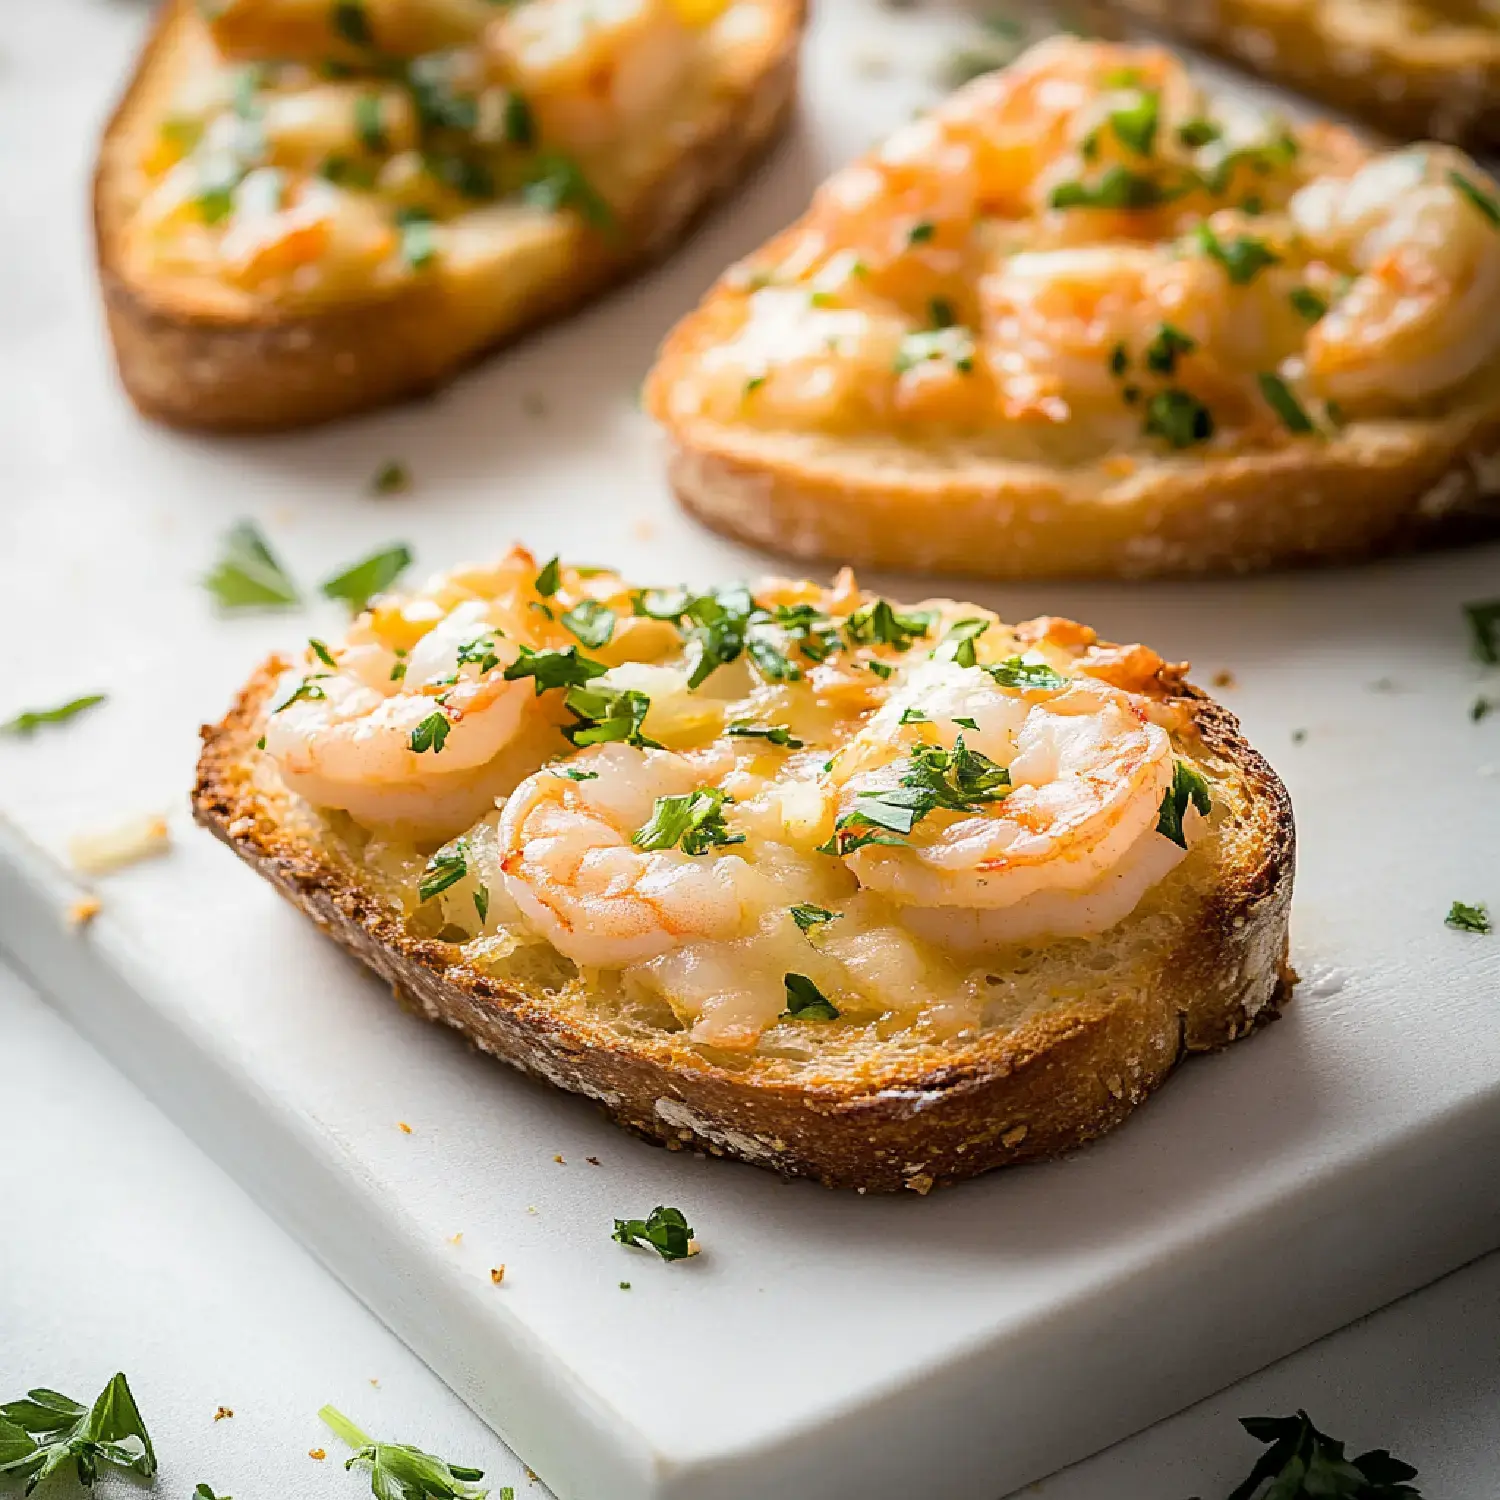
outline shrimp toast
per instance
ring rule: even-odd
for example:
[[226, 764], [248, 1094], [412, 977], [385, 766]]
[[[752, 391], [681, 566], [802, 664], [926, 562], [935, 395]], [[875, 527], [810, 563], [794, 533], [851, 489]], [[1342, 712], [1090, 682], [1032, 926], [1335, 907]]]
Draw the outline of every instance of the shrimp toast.
[[918, 1190], [1066, 1151], [1122, 1122], [1189, 1053], [1220, 1048], [1274, 1017], [1292, 992], [1286, 957], [1295, 839], [1287, 792], [1229, 715], [1147, 646], [1110, 646], [1084, 625], [1049, 617], [1011, 627], [985, 608], [939, 599], [908, 608], [861, 590], [847, 570], [828, 587], [780, 578], [704, 590], [635, 588], [610, 572], [543, 566], [518, 548], [497, 564], [440, 575], [413, 595], [378, 598], [343, 640], [267, 661], [205, 738], [193, 799], [196, 818], [393, 987], [401, 1002], [524, 1071], [597, 1101], [614, 1121], [648, 1138], [858, 1190]]
[[824, 184], [804, 218], [729, 271], [668, 338], [645, 389], [645, 406], [668, 433], [672, 484], [683, 505], [714, 528], [784, 553], [878, 567], [997, 577], [1179, 574], [1331, 561], [1408, 546], [1473, 539], [1500, 531], [1500, 193], [1483, 169], [1447, 145], [1380, 155], [1351, 133], [1328, 125], [1296, 127], [1205, 92], [1164, 50], [1055, 39], [967, 87]]
[[1500, 12], [1483, 0], [1215, 0], [1214, 4], [1185, 5], [1169, 0], [1110, 0], [1114, 7], [1239, 62], [1269, 79], [1302, 89], [1327, 102], [1360, 115], [1399, 137], [1448, 139], [1491, 151], [1500, 147]]
[[584, 0], [535, 0], [500, 8], [481, 0], [366, 0], [318, 8], [291, 0], [233, 0], [207, 15], [193, 0], [166, 0], [130, 84], [103, 138], [93, 184], [96, 251], [110, 334], [124, 387], [143, 413], [174, 424], [220, 430], [277, 430], [329, 420], [433, 390], [476, 359], [541, 323], [567, 313], [674, 247], [708, 203], [740, 181], [787, 116], [794, 93], [803, 0], [615, 0], [591, 10]]

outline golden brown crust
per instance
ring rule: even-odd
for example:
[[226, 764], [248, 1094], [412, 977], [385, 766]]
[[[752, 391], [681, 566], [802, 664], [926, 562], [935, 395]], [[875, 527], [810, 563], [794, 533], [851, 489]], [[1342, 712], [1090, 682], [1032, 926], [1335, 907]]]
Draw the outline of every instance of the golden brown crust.
[[155, 69], [166, 64], [192, 0], [167, 0], [101, 142], [93, 194], [96, 255], [109, 330], [122, 382], [142, 413], [173, 425], [223, 431], [268, 431], [307, 426], [433, 391], [477, 359], [585, 303], [671, 252], [711, 203], [739, 182], [777, 135], [793, 105], [804, 0], [780, 0], [775, 40], [745, 89], [724, 101], [682, 145], [670, 169], [652, 182], [609, 240], [579, 231], [563, 267], [483, 344], [475, 348], [463, 300], [450, 285], [421, 281], [393, 295], [305, 315], [270, 312], [244, 317], [217, 316], [183, 306], [158, 288], [126, 277], [118, 250], [123, 213], [122, 162], [139, 127]]
[[[1011, 1031], [947, 1051], [937, 1044], [844, 1073], [795, 1083], [718, 1066], [674, 1034], [629, 1041], [584, 1008], [564, 1009], [474, 970], [451, 945], [414, 939], [395, 914], [287, 817], [288, 797], [260, 776], [256, 749], [267, 702], [286, 663], [273, 658], [253, 677], [221, 724], [206, 727], [193, 800], [195, 816], [334, 938], [388, 981], [404, 1005], [460, 1030], [472, 1043], [521, 1069], [598, 1101], [615, 1122], [675, 1149], [692, 1147], [859, 1191], [926, 1190], [1000, 1166], [1054, 1156], [1107, 1131], [1140, 1105], [1187, 1053], [1220, 1047], [1274, 1017], [1291, 992], [1286, 933], [1294, 864], [1294, 827], [1287, 793], [1267, 764], [1245, 743], [1231, 714], [1188, 686], [1178, 690], [1195, 752], [1235, 769], [1253, 809], [1254, 833], [1248, 852], [1203, 902], [1196, 921], [1172, 950], [1153, 955], [1145, 978], [1102, 979], [1086, 1000], [1051, 1009]], [[1170, 667], [1160, 677], [1164, 689], [1179, 687]]]
[[1500, 27], [1480, 22], [1420, 29], [1409, 24], [1406, 5], [1384, 0], [1118, 0], [1107, 0], [1115, 9], [1227, 57], [1272, 80], [1303, 88], [1318, 98], [1362, 116], [1402, 139], [1446, 139], [1482, 148], [1500, 148]]

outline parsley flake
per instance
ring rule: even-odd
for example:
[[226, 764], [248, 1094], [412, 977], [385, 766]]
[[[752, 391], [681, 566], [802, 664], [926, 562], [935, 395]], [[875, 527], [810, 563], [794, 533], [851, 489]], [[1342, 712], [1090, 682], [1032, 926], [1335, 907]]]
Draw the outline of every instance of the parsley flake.
[[1190, 802], [1202, 816], [1207, 816], [1212, 808], [1211, 797], [1207, 782], [1196, 768], [1179, 758], [1174, 764], [1173, 780], [1161, 803], [1156, 830], [1183, 849], [1187, 848], [1183, 821]]
[[834, 1020], [839, 1018], [841, 1013], [810, 978], [799, 974], [788, 973], [783, 977], [787, 1001], [786, 1009], [781, 1013], [782, 1018], [809, 1020]]
[[468, 871], [468, 848], [466, 839], [460, 838], [451, 845], [439, 850], [432, 856], [424, 870], [418, 886], [419, 900], [425, 903], [464, 878]]
[[52, 708], [23, 711], [7, 721], [0, 722], [0, 734], [19, 735], [31, 735], [41, 726], [64, 722], [83, 712], [106, 701], [106, 694], [89, 694], [68, 701]]
[[536, 696], [557, 688], [578, 688], [603, 675], [608, 669], [602, 664], [580, 654], [578, 648], [572, 645], [539, 651], [521, 644], [520, 656], [504, 670], [504, 680], [515, 681], [530, 678], [534, 680]]
[[908, 651], [914, 640], [928, 637], [937, 620], [936, 614], [929, 611], [898, 612], [886, 599], [877, 599], [850, 614], [844, 621], [844, 631], [851, 645], [877, 644], [890, 646], [899, 652]]
[[1067, 686], [1067, 679], [1044, 662], [1028, 662], [1019, 656], [1014, 656], [1000, 663], [986, 665], [982, 668], [999, 686], [1028, 690], [1056, 690]]
[[394, 583], [412, 562], [413, 554], [406, 544], [392, 544], [325, 580], [319, 589], [326, 598], [344, 600], [355, 613], [363, 610], [371, 598], [383, 592]]
[[1199, 250], [1222, 265], [1232, 285], [1245, 285], [1252, 281], [1263, 269], [1279, 263], [1281, 258], [1269, 248], [1265, 241], [1253, 236], [1241, 235], [1226, 242], [1220, 239], [1208, 224], [1198, 224], [1194, 236]]
[[745, 842], [745, 835], [730, 834], [723, 817], [723, 807], [733, 799], [719, 789], [703, 788], [686, 795], [657, 797], [650, 820], [632, 835], [632, 844], [648, 852], [680, 847], [684, 853], [694, 856], [702, 855], [711, 849]]
[[567, 694], [563, 703], [578, 722], [564, 729], [564, 736], [576, 747], [581, 748], [600, 743], [623, 742], [644, 748], [662, 748], [659, 743], [643, 734], [642, 727], [650, 706], [650, 699], [646, 694], [634, 689], [622, 690], [599, 688], [574, 687]]
[[1156, 207], [1180, 195], [1183, 190], [1166, 188], [1155, 179], [1119, 165], [1111, 165], [1094, 184], [1075, 179], [1055, 185], [1049, 195], [1049, 206], [1054, 209], [1092, 208], [1112, 210], [1139, 210]]
[[1445, 920], [1445, 926], [1467, 932], [1487, 935], [1493, 932], [1493, 924], [1486, 907], [1483, 903], [1472, 905], [1459, 901], [1453, 901]]
[[1175, 373], [1179, 357], [1193, 352], [1197, 347], [1196, 340], [1171, 324], [1163, 322], [1158, 327], [1145, 351], [1145, 360], [1148, 368], [1155, 373], [1169, 376]]
[[1160, 96], [1156, 91], [1142, 91], [1134, 102], [1116, 109], [1109, 116], [1110, 124], [1118, 140], [1135, 154], [1144, 157], [1151, 156], [1159, 124]]
[[441, 752], [451, 727], [449, 720], [439, 711], [435, 711], [413, 729], [409, 738], [409, 749], [414, 753], [423, 753], [430, 750], [436, 755]]
[[1472, 653], [1479, 662], [1488, 665], [1500, 665], [1500, 598], [1492, 600], [1471, 602], [1463, 604], [1463, 611], [1470, 629]]
[[971, 668], [977, 665], [975, 641], [990, 629], [992, 621], [973, 617], [958, 620], [950, 626], [942, 641], [933, 654], [936, 659], [953, 661], [960, 667]]
[[659, 1205], [651, 1210], [646, 1219], [615, 1219], [612, 1239], [620, 1244], [654, 1250], [665, 1262], [685, 1259], [696, 1253], [692, 1228], [678, 1208]]
[[935, 234], [937, 228], [931, 220], [921, 220], [912, 225], [908, 232], [908, 245], [913, 246], [931, 241]]
[[376, 470], [369, 483], [370, 492], [379, 495], [403, 493], [411, 489], [412, 482], [410, 471], [404, 463], [396, 459], [391, 459], [386, 461]]
[[1316, 432], [1315, 424], [1284, 380], [1278, 375], [1271, 373], [1260, 373], [1257, 378], [1261, 393], [1288, 431], [1301, 436]]
[[1328, 303], [1326, 299], [1308, 287], [1296, 286], [1288, 294], [1288, 300], [1295, 311], [1310, 324], [1316, 324], [1328, 312]]
[[790, 914], [798, 927], [804, 934], [814, 928], [837, 920], [840, 914], [812, 903], [798, 903], [789, 908]]
[[1215, 425], [1211, 410], [1202, 402], [1185, 390], [1172, 388], [1152, 395], [1146, 403], [1143, 431], [1146, 435], [1162, 438], [1174, 448], [1181, 450], [1209, 440], [1214, 435]]
[[336, 34], [355, 46], [368, 48], [374, 45], [373, 33], [362, 0], [335, 0], [330, 12], [330, 23]]
[[228, 532], [224, 540], [219, 560], [203, 582], [221, 609], [230, 610], [240, 609], [297, 606], [301, 601], [297, 588], [270, 549], [258, 527], [252, 521], [240, 521]]
[[555, 556], [547, 562], [536, 576], [534, 585], [537, 593], [544, 598], [550, 598], [555, 595], [560, 585], [560, 558]]
[[968, 329], [952, 324], [945, 324], [931, 329], [908, 333], [901, 341], [893, 366], [895, 374], [904, 374], [925, 363], [942, 360], [951, 363], [960, 374], [973, 373], [977, 349], [973, 335]]
[[1448, 181], [1495, 229], [1500, 230], [1500, 201], [1492, 194], [1484, 190], [1463, 174], [1451, 169], [1448, 173]]
[[561, 623], [584, 645], [596, 649], [607, 645], [613, 637], [616, 626], [616, 615], [612, 610], [597, 600], [586, 598], [560, 616]]
[[782, 725], [761, 726], [748, 721], [734, 721], [728, 725], [725, 732], [731, 737], [764, 739], [769, 743], [778, 747], [790, 749], [799, 749], [804, 747], [805, 742], [792, 736], [788, 726]]

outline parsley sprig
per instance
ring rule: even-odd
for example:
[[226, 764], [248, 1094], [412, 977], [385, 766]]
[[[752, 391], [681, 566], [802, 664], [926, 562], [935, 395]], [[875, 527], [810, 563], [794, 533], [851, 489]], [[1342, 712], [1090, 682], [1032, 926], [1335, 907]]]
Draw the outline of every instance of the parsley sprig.
[[116, 1373], [89, 1409], [51, 1389], [32, 1388], [24, 1399], [0, 1405], [0, 1474], [25, 1478], [25, 1493], [29, 1495], [41, 1482], [71, 1462], [81, 1485], [92, 1488], [102, 1466], [124, 1469], [146, 1478], [156, 1474], [157, 1464], [151, 1440], [124, 1374]]
[[222, 610], [294, 607], [302, 602], [294, 582], [270, 549], [263, 535], [254, 522], [245, 520], [235, 524], [223, 539], [219, 560], [202, 581]]
[[612, 1240], [624, 1245], [652, 1249], [665, 1261], [685, 1259], [696, 1253], [693, 1237], [694, 1232], [681, 1211], [674, 1207], [657, 1205], [645, 1219], [615, 1219]]
[[324, 580], [319, 589], [326, 598], [345, 601], [355, 614], [364, 609], [372, 597], [387, 590], [411, 564], [414, 555], [406, 544], [397, 543], [378, 551]]
[[1444, 924], [1456, 930], [1485, 935], [1493, 933], [1494, 929], [1487, 907], [1481, 903], [1473, 905], [1455, 900], [1451, 905]]
[[746, 842], [744, 834], [731, 834], [724, 820], [723, 808], [732, 799], [722, 789], [702, 788], [686, 795], [657, 797], [650, 820], [632, 835], [632, 844], [648, 852], [680, 847], [684, 853], [695, 856], [704, 854], [713, 848], [725, 847]]
[[346, 1462], [346, 1470], [359, 1465], [368, 1465], [372, 1493], [379, 1500], [483, 1500], [488, 1491], [475, 1488], [473, 1482], [483, 1478], [483, 1470], [448, 1462], [413, 1446], [375, 1441], [339, 1410], [326, 1404], [318, 1413], [320, 1420], [355, 1452]]
[[1189, 804], [1195, 807], [1200, 815], [1207, 816], [1211, 810], [1212, 802], [1208, 785], [1201, 773], [1188, 763], [1179, 759], [1174, 762], [1173, 780], [1161, 803], [1156, 830], [1185, 850], [1187, 846], [1183, 823]]
[[1235, 1488], [1227, 1500], [1421, 1500], [1420, 1492], [1407, 1483], [1418, 1471], [1380, 1448], [1351, 1459], [1344, 1456], [1344, 1444], [1317, 1430], [1304, 1410], [1292, 1416], [1240, 1418], [1241, 1424], [1251, 1436], [1268, 1447], [1245, 1480]]
[[838, 817], [833, 836], [820, 852], [843, 855], [870, 844], [902, 844], [918, 823], [937, 809], [971, 813], [1006, 796], [1010, 783], [1009, 771], [980, 753], [968, 749], [960, 733], [951, 752], [938, 745], [915, 745], [897, 787], [858, 793], [856, 809]]

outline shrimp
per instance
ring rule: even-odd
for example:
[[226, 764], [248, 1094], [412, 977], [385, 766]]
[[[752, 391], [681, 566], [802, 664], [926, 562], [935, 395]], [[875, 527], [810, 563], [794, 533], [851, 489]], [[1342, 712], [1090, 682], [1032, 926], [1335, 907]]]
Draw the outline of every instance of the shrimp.
[[370, 626], [355, 627], [349, 644], [329, 653], [334, 666], [316, 660], [300, 688], [291, 687], [268, 720], [264, 744], [290, 791], [317, 806], [344, 810], [362, 825], [412, 839], [445, 838], [469, 825], [493, 805], [495, 797], [520, 778], [505, 750], [530, 748], [522, 733], [532, 724], [561, 743], [527, 680], [507, 681], [503, 672], [519, 655], [518, 646], [496, 628], [496, 605], [476, 598], [459, 604], [430, 628], [407, 654], [385, 643]]
[[607, 146], [648, 117], [671, 104], [688, 78], [697, 49], [696, 35], [667, 0], [551, 0], [512, 7], [492, 27], [485, 42], [502, 82], [524, 94], [536, 116], [540, 135], [557, 149], [587, 153]]
[[632, 837], [651, 820], [657, 798], [683, 796], [716, 784], [733, 768], [733, 752], [722, 743], [690, 755], [609, 743], [572, 756], [565, 771], [544, 769], [523, 782], [505, 802], [500, 823], [499, 845], [506, 889], [513, 902], [558, 951], [579, 964], [617, 969], [639, 964], [700, 938], [721, 943], [742, 935], [762, 913], [785, 899], [777, 886], [734, 852], [686, 853], [680, 846], [643, 850]]
[[1449, 148], [1428, 146], [1375, 160], [1345, 179], [1319, 179], [1300, 190], [1289, 205], [1292, 218], [1318, 247], [1353, 265], [1358, 274], [1347, 292], [1309, 334], [1305, 355], [1307, 380], [1314, 392], [1351, 410], [1427, 400], [1464, 382], [1500, 353], [1500, 232], [1476, 199], [1493, 201], [1497, 185], [1463, 154]]
[[[1163, 799], [1174, 782], [1174, 760], [1170, 737], [1128, 694], [1094, 681], [1076, 681], [1026, 697], [993, 690], [1025, 707], [1018, 728], [1014, 708], [974, 733], [976, 743], [999, 733], [1014, 743], [1008, 759], [1008, 792], [998, 788], [963, 811], [930, 810], [901, 844], [867, 843], [843, 856], [861, 884], [899, 905], [906, 926], [934, 938], [974, 945], [1034, 934], [1102, 931], [1128, 913], [1146, 891], [1183, 857], [1184, 850], [1155, 832]], [[864, 797], [894, 790], [911, 762], [897, 759], [872, 770], [859, 767], [842, 784], [840, 805], [845, 815], [859, 812]], [[915, 730], [924, 739], [956, 744], [955, 728], [932, 721]]]

